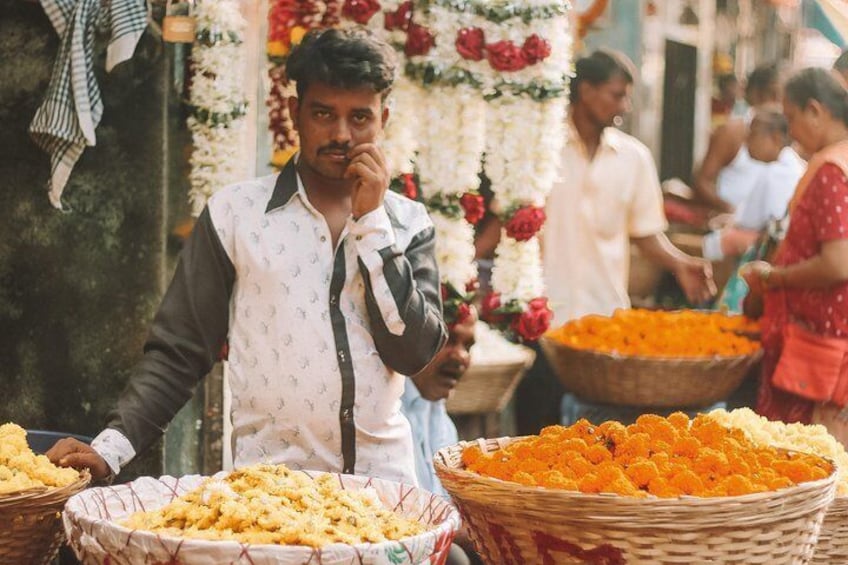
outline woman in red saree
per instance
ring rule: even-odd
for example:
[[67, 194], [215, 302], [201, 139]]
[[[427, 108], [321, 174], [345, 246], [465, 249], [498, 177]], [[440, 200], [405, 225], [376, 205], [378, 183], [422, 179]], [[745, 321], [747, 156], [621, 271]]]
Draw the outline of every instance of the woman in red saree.
[[791, 321], [820, 336], [848, 339], [848, 91], [841, 81], [825, 69], [804, 69], [791, 78], [785, 88], [784, 109], [789, 125], [789, 132], [805, 153], [812, 156], [790, 204], [790, 223], [788, 231], [771, 264], [761, 261], [748, 264], [744, 276], [750, 287], [749, 303], [762, 303], [761, 329], [764, 350], [763, 369], [756, 407], [757, 412], [773, 420], [808, 423], [818, 420], [822, 410], [829, 411], [831, 418], [840, 407], [822, 405], [776, 388], [773, 383], [773, 375], [782, 351], [784, 326]]

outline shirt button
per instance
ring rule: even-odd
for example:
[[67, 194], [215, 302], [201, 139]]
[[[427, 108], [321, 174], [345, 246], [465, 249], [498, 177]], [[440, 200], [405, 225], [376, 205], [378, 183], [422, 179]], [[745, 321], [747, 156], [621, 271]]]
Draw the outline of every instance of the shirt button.
[[335, 306], [337, 302], [337, 298], [334, 294], [330, 299], [330, 304], [334, 306]]
[[345, 362], [345, 356], [344, 351], [340, 350], [339, 352], [338, 350], [338, 355], [341, 361]]
[[353, 469], [349, 468], [350, 467], [345, 467], [343, 470], [343, 474], [353, 475], [354, 473]]
[[321, 242], [326, 242], [327, 239], [325, 235], [324, 237], [323, 234], [320, 238]]
[[355, 239], [358, 241], [361, 241], [362, 240], [362, 236], [361, 235], [357, 235]]
[[352, 411], [349, 407], [342, 411], [342, 416], [345, 421], [347, 421], [351, 420], [352, 415]]

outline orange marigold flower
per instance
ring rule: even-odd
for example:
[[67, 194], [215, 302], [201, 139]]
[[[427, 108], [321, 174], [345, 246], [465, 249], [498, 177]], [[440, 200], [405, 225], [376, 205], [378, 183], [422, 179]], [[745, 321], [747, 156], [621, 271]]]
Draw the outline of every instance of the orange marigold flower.
[[612, 455], [608, 449], [604, 446], [596, 443], [587, 449], [584, 455], [587, 460], [594, 464], [599, 464], [603, 462], [612, 460]]
[[659, 477], [659, 471], [656, 465], [653, 461], [648, 460], [646, 461], [640, 461], [633, 464], [628, 467], [625, 472], [630, 479], [637, 487], [642, 488], [646, 487], [650, 482], [652, 480]]
[[697, 475], [693, 470], [686, 469], [674, 476], [670, 481], [670, 485], [678, 489], [683, 493], [689, 495], [701, 495], [704, 490], [704, 485], [699, 475]]

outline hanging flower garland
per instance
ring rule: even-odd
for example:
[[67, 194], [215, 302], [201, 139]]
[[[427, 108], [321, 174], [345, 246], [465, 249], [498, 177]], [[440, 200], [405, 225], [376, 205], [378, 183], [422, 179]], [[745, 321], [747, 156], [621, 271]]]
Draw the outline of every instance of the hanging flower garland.
[[187, 121], [192, 135], [194, 149], [189, 161], [191, 166], [189, 198], [194, 216], [198, 216], [213, 192], [244, 177], [246, 173], [243, 152], [247, 104], [243, 90], [243, 74], [246, 64], [246, 54], [242, 39], [246, 25], [236, 0], [211, 0], [197, 3], [195, 12], [197, 20], [197, 33], [191, 56], [192, 73], [189, 98], [190, 115]]

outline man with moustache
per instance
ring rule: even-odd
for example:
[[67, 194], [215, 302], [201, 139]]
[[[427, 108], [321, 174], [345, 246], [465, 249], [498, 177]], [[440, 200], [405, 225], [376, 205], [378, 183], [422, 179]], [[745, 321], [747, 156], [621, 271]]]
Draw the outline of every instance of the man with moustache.
[[[620, 54], [608, 51], [597, 51], [576, 61], [575, 74], [570, 83], [570, 113], [567, 119], [567, 138], [563, 156], [561, 180], [554, 186], [546, 204], [547, 219], [542, 237], [546, 289], [556, 325], [589, 314], [611, 315], [616, 308], [630, 308], [628, 289], [631, 244], [635, 244], [642, 255], [672, 272], [692, 304], [702, 303], [716, 293], [709, 262], [687, 255], [673, 246], [664, 233], [667, 227], [661, 190], [654, 162], [648, 148], [635, 138], [613, 127], [629, 109], [634, 72], [632, 63]], [[558, 422], [559, 388], [540, 354], [535, 366], [519, 388], [518, 420], [520, 433], [537, 433], [541, 427]]]
[[90, 468], [95, 479], [118, 473], [125, 464], [153, 443], [213, 365], [223, 345], [228, 343], [235, 466], [239, 467], [261, 462], [282, 463], [292, 468], [359, 474], [417, 485], [410, 428], [400, 409], [406, 376], [421, 372], [446, 341], [434, 248], [434, 229], [424, 206], [388, 191], [389, 175], [379, 143], [389, 113], [385, 104], [395, 73], [394, 50], [365, 31], [334, 29], [310, 32], [288, 58], [287, 75], [297, 83], [297, 97], [290, 100], [290, 110], [301, 139], [300, 152], [277, 174], [220, 189], [209, 201], [183, 251], [173, 279], [153, 323], [142, 360], [108, 420], [107, 427], [89, 447], [70, 439], [62, 440], [46, 455], [59, 465]]

